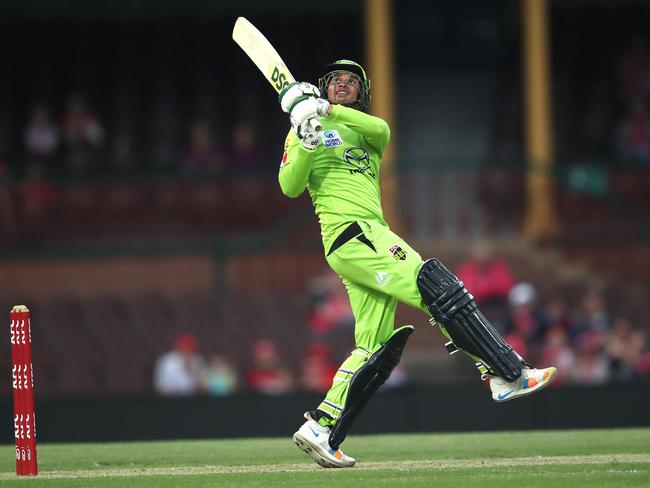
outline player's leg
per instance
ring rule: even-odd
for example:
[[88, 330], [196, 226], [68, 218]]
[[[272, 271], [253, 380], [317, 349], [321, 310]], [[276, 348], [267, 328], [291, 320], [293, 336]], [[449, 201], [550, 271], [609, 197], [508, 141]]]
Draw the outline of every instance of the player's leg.
[[384, 383], [398, 362], [405, 343], [413, 328], [409, 325], [394, 331], [393, 324], [397, 301], [393, 298], [360, 285], [344, 280], [350, 299], [355, 319], [355, 348], [335, 374], [331, 388], [317, 409], [306, 413], [307, 422], [294, 434], [294, 440], [298, 446], [309, 454], [319, 464], [326, 467], [347, 467], [354, 464], [354, 459], [344, 455], [339, 448], [355, 419], [380, 386]]
[[[363, 239], [356, 238], [345, 245], [345, 253], [333, 253], [328, 259], [334, 269], [345, 268], [348, 276], [356, 282], [390, 295], [407, 304], [425, 311], [440, 328], [449, 341], [446, 346], [451, 353], [461, 350], [472, 358], [485, 379], [489, 378], [495, 401], [505, 401], [537, 391], [550, 383], [556, 375], [555, 367], [539, 370], [531, 369], [494, 328], [477, 308], [473, 299], [459, 280], [434, 258], [423, 262], [420, 256], [402, 239], [387, 228], [373, 223], [361, 223]], [[365, 251], [371, 245], [374, 252]]]
[[338, 419], [344, 407], [351, 380], [354, 374], [390, 336], [394, 327], [394, 317], [397, 301], [389, 296], [350, 282], [344, 279], [344, 283], [348, 292], [352, 309], [355, 319], [355, 348], [347, 359], [341, 365], [334, 377], [332, 387], [328, 392], [323, 402], [319, 405], [318, 410], [327, 414], [327, 418], [323, 420], [324, 424], [332, 426]]
[[436, 259], [429, 259], [423, 263], [417, 278], [417, 284], [425, 304], [434, 321], [439, 325], [451, 340], [447, 345], [448, 351], [463, 350], [474, 358], [483, 378], [489, 378], [493, 399], [499, 402], [506, 401], [535, 392], [550, 384], [556, 375], [556, 368], [552, 367], [538, 370], [530, 367], [516, 351], [512, 348], [479, 310], [473, 298], [461, 281]]
[[[344, 273], [349, 279], [366, 287], [390, 296], [403, 303], [421, 310], [431, 318], [430, 314], [417, 284], [423, 261], [420, 255], [406, 241], [386, 227], [369, 222], [360, 222], [355, 234], [362, 231], [361, 235], [348, 240], [335, 251], [328, 256], [328, 263], [339, 274]], [[448, 346], [453, 345], [452, 339], [444, 326], [438, 322], [441, 332], [449, 339]], [[468, 351], [463, 351], [478, 365], [482, 364], [481, 358]], [[432, 325], [437, 323], [432, 320]]]

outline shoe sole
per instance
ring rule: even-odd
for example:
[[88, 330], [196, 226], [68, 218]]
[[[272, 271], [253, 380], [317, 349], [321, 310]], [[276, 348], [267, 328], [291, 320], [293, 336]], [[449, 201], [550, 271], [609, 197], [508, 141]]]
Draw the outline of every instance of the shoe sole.
[[498, 399], [493, 397], [494, 401], [501, 403], [516, 399], [521, 397], [526, 396], [541, 390], [548, 386], [555, 378], [557, 375], [557, 370], [558, 369], [554, 368], [553, 372], [549, 379], [533, 387], [526, 390], [503, 399]]
[[321, 448], [310, 443], [308, 439], [307, 439], [297, 432], [293, 435], [293, 439], [296, 446], [310, 456], [316, 463], [325, 468], [342, 468], [351, 467], [354, 465], [338, 464], [324, 455]]

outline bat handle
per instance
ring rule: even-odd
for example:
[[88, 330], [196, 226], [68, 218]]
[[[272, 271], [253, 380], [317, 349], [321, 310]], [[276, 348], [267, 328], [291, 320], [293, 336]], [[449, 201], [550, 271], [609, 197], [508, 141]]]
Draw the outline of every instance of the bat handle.
[[319, 119], [316, 117], [309, 119], [310, 126], [316, 131], [320, 131], [322, 130], [322, 126], [320, 123]]

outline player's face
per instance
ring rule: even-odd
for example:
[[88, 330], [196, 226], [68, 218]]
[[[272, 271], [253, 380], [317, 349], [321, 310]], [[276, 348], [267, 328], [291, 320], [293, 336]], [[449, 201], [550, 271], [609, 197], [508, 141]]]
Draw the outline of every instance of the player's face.
[[349, 105], [354, 104], [358, 99], [361, 87], [361, 83], [359, 77], [355, 74], [345, 71], [338, 71], [328, 75], [327, 86], [327, 96], [330, 102], [338, 104]]

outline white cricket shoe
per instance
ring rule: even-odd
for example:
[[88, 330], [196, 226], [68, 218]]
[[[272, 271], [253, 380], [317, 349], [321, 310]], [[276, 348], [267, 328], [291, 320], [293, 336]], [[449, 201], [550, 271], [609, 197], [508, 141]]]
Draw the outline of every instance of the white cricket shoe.
[[293, 436], [295, 444], [321, 466], [327, 468], [337, 468], [352, 467], [356, 463], [355, 459], [346, 455], [339, 449], [331, 449], [328, 442], [330, 431], [329, 427], [324, 427], [314, 420], [308, 412], [303, 415], [307, 420]]
[[497, 402], [504, 402], [539, 391], [550, 384], [556, 376], [557, 372], [556, 367], [551, 367], [543, 369], [536, 369], [525, 367], [522, 371], [520, 378], [512, 382], [508, 382], [496, 376], [489, 375], [492, 394], [492, 398]]

